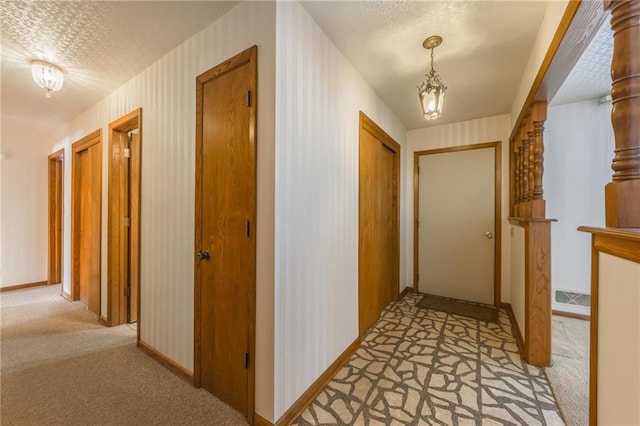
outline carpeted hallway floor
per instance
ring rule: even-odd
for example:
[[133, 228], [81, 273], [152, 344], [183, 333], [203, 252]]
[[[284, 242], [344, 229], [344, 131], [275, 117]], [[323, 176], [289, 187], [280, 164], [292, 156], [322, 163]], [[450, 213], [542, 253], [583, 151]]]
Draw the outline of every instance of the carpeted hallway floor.
[[68, 302], [60, 296], [60, 285], [1, 293], [0, 298], [1, 312], [0, 344], [1, 373], [0, 396], [0, 418], [2, 425], [88, 425], [147, 425], [151, 424], [226, 425], [246, 425], [244, 417], [202, 389], [197, 389], [168, 370], [135, 347], [136, 332], [127, 326], [107, 328], [98, 324], [96, 315], [89, 311], [79, 302]]
[[366, 337], [362, 345], [294, 424], [301, 425], [337, 424], [372, 425], [406, 424], [417, 425], [564, 425], [542, 369], [527, 365], [521, 360], [511, 329], [511, 324], [505, 312], [501, 310], [498, 323], [489, 323], [416, 307], [422, 295], [409, 294], [400, 301], [389, 306]]
[[[508, 317], [501, 311], [498, 324], [488, 323], [415, 307], [421, 295], [409, 294], [402, 300], [389, 306], [353, 356], [295, 423], [300, 425], [323, 424], [385, 425], [389, 424], [490, 425], [563, 425], [542, 370], [523, 364], [518, 354]], [[98, 324], [96, 315], [90, 312], [79, 302], [68, 302], [60, 296], [60, 286], [48, 286], [0, 294], [1, 318], [0, 334], [1, 354], [0, 414], [2, 425], [63, 424], [129, 425], [133, 424], [246, 425], [243, 417], [204, 390], [195, 388], [135, 348], [135, 330], [127, 326], [107, 328]]]

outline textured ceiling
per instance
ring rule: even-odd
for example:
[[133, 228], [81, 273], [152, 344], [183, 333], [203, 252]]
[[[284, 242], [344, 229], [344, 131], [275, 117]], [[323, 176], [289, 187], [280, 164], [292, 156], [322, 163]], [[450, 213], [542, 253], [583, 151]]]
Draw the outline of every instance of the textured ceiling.
[[[40, 121], [65, 121], [72, 118], [139, 73], [158, 59], [231, 9], [238, 2], [205, 1], [71, 1], [5, 0], [0, 3], [2, 62], [2, 113]], [[44, 97], [44, 91], [35, 85], [31, 78], [30, 63], [34, 59], [40, 59], [55, 63], [65, 70], [64, 88], [49, 98]]]
[[[304, 7], [383, 100], [410, 129], [459, 121], [509, 112], [546, 7], [545, 1], [302, 1]], [[421, 115], [416, 88], [428, 70], [429, 52], [422, 47], [423, 40], [434, 33], [443, 37], [442, 45], [435, 49], [435, 68], [448, 88], [442, 116], [436, 120], [426, 121]]]
[[[448, 123], [509, 112], [521, 77], [546, 6], [546, 1], [376, 1], [302, 1], [304, 7], [389, 107], [409, 129]], [[136, 75], [172, 49], [231, 9], [237, 2], [207, 1], [72, 1], [0, 0], [2, 64], [1, 85], [2, 113], [39, 121], [62, 122], [72, 118]], [[605, 28], [595, 39], [591, 47], [552, 102], [556, 104], [596, 98], [610, 89], [609, 69], [611, 36]], [[421, 115], [416, 89], [428, 68], [429, 52], [422, 48], [423, 39], [432, 34], [442, 35], [443, 44], [435, 50], [435, 67], [448, 87], [442, 118], [427, 122]], [[29, 66], [32, 59], [44, 59], [60, 65], [66, 72], [64, 88], [49, 98], [32, 81]]]
[[611, 79], [610, 72], [613, 49], [613, 35], [608, 18], [595, 36], [549, 105], [559, 105], [601, 98], [611, 93]]

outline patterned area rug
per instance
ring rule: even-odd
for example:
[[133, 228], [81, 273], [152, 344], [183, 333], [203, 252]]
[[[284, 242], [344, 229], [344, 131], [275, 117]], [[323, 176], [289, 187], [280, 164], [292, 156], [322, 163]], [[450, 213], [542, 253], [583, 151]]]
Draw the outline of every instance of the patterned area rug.
[[462, 316], [482, 321], [497, 323], [499, 315], [497, 309], [489, 306], [442, 297], [425, 294], [416, 306], [420, 307]]
[[300, 425], [340, 424], [355, 425], [563, 425], [545, 376], [541, 369], [527, 365], [521, 360], [506, 312], [500, 310], [498, 323], [489, 323], [459, 317], [436, 311], [422, 309], [414, 306], [423, 295], [410, 293], [400, 301], [393, 303], [384, 311], [380, 319], [368, 333], [357, 351], [293, 424]]

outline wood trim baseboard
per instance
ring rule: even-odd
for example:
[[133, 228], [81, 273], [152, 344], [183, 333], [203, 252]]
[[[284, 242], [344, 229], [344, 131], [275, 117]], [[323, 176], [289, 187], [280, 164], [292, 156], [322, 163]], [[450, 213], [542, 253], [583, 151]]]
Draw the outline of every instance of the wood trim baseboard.
[[104, 326], [107, 327], [111, 327], [111, 323], [107, 320], [107, 318], [101, 315], [99, 317], [99, 323]]
[[36, 287], [48, 285], [48, 281], [44, 280], [46, 281], [41, 281], [35, 282], [16, 285], [10, 286], [8, 286], [0, 288], [0, 292], [5, 292], [18, 290]]
[[516, 343], [521, 356], [524, 356], [525, 352], [524, 351], [525, 346], [523, 337], [520, 330], [514, 313], [512, 309], [511, 304], [503, 302], [501, 302], [501, 307], [506, 310], [509, 316], [512, 326], [512, 331], [516, 340]]
[[400, 300], [404, 298], [408, 293], [410, 293], [414, 292], [413, 286], [407, 286], [409, 287], [405, 287], [400, 293], [398, 297], [398, 300]]
[[254, 416], [253, 423], [254, 426], [273, 426], [275, 425], [271, 422], [267, 420], [258, 414], [254, 412]]
[[590, 315], [587, 315], [575, 313], [556, 310], [552, 310], [552, 315], [554, 315], [562, 317], [572, 318], [586, 321], [590, 321], [591, 319]]
[[172, 372], [189, 383], [193, 385], [193, 375], [192, 373], [152, 347], [141, 340], [137, 341], [137, 346], [150, 357], [157, 361]]
[[330, 381], [337, 372], [358, 348], [360, 345], [360, 339], [356, 338], [345, 350], [311, 385], [285, 413], [280, 418], [275, 424], [277, 426], [283, 426], [290, 425], [296, 418], [300, 416], [307, 407]]

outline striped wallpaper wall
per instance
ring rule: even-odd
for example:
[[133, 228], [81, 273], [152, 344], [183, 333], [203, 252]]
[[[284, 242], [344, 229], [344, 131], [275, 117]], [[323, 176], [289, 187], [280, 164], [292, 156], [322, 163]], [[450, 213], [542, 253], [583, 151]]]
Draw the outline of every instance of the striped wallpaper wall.
[[[407, 227], [404, 241], [406, 245], [405, 252], [410, 254], [405, 256], [406, 268], [412, 276], [413, 270], [413, 158], [416, 151], [458, 146], [498, 141], [502, 141], [502, 236], [509, 236], [508, 211], [508, 199], [509, 195], [508, 180], [508, 145], [511, 128], [510, 114], [502, 115], [413, 130], [407, 132], [407, 147], [405, 153], [409, 171], [407, 177], [405, 197], [406, 203], [406, 221]], [[510, 287], [509, 283], [510, 271], [510, 251], [508, 238], [503, 238], [502, 245], [502, 301], [509, 302], [510, 298]]]
[[[258, 140], [257, 299], [258, 304], [256, 378], [256, 412], [269, 419], [273, 413], [273, 337], [273, 179], [275, 64], [275, 4], [268, 2], [242, 2], [224, 16], [188, 40], [70, 123], [60, 141], [54, 148], [65, 147], [97, 128], [103, 129], [103, 182], [107, 182], [108, 123], [139, 107], [143, 108], [143, 134], [141, 208], [141, 301], [140, 323], [142, 340], [186, 369], [193, 370], [193, 296], [195, 137], [195, 80], [196, 76], [254, 44], [258, 45]], [[107, 186], [103, 183], [102, 312], [106, 315], [106, 237]], [[65, 196], [65, 291], [70, 291], [69, 261], [70, 193], [67, 189]], [[69, 185], [71, 162], [67, 160], [65, 178]]]
[[276, 168], [275, 277], [275, 418], [279, 418], [313, 382], [358, 336], [358, 140], [359, 110], [363, 111], [401, 144], [405, 144], [406, 129], [373, 92], [298, 2], [277, 2], [276, 103]]

